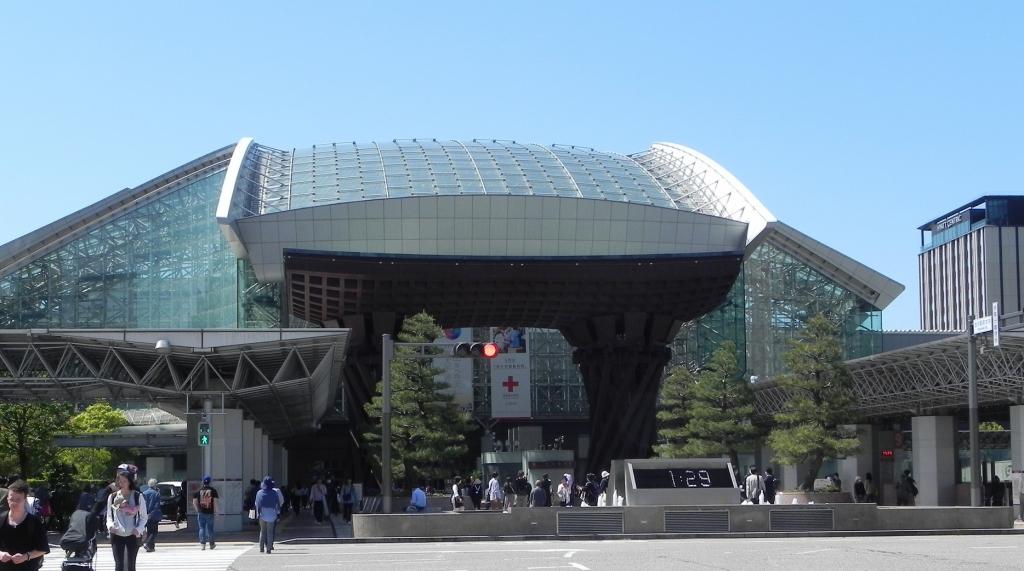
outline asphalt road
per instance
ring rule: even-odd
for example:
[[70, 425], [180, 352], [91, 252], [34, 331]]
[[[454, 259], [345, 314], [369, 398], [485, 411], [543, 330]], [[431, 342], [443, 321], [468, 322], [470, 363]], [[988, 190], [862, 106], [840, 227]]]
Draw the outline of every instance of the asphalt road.
[[993, 535], [989, 536], [935, 536], [823, 538], [638, 540], [418, 543], [298, 545], [279, 544], [272, 555], [261, 554], [254, 547], [238, 557], [229, 568], [235, 570], [365, 569], [378, 570], [452, 571], [485, 569], [489, 571], [558, 569], [588, 571], [620, 570], [685, 569], [748, 570], [755, 569], [826, 569], [830, 571], [876, 569], [910, 570], [958, 569], [972, 570], [1024, 569], [1024, 535]]

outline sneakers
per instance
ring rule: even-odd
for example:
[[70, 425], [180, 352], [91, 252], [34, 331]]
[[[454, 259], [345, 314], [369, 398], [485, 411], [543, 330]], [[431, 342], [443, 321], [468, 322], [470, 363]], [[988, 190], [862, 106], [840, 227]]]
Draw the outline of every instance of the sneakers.
[[210, 544], [210, 550], [215, 549], [215, 542], [211, 541]]
[[206, 543], [204, 542], [200, 545], [202, 545], [202, 550], [206, 550]]

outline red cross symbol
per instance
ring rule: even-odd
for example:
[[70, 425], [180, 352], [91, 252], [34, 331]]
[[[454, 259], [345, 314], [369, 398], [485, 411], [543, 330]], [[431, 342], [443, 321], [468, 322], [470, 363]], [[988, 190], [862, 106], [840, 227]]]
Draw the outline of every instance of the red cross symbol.
[[503, 387], [506, 387], [508, 392], [510, 393], [514, 392], [515, 387], [519, 386], [519, 382], [514, 380], [513, 376], [508, 376], [507, 380], [501, 383]]

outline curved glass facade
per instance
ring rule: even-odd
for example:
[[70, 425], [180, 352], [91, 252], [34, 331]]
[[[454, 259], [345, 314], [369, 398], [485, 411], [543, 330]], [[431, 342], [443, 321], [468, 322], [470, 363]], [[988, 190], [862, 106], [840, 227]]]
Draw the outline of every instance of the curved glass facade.
[[0, 328], [202, 328], [270, 325], [274, 309], [263, 311], [267, 303], [279, 305], [271, 293], [247, 280], [244, 263], [235, 259], [221, 233], [214, 215], [225, 171], [221, 167], [166, 192], [157, 198], [111, 220], [0, 278]]
[[398, 140], [388, 143], [337, 143], [284, 152], [257, 145], [252, 148], [256, 160], [247, 161], [242, 178], [247, 182], [258, 181], [254, 189], [244, 190], [259, 196], [251, 196], [244, 215], [255, 215], [327, 204], [386, 198], [440, 195], [522, 195], [576, 197], [651, 205], [674, 209], [688, 209], [677, 204], [651, 174], [627, 156], [574, 146], [549, 146], [493, 140], [451, 141], [427, 140]]

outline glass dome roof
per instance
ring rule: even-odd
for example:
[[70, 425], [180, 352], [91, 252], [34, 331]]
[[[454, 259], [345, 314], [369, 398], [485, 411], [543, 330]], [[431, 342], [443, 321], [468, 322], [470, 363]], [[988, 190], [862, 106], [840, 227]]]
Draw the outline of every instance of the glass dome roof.
[[475, 139], [470, 141], [412, 139], [380, 143], [337, 143], [283, 151], [253, 143], [241, 174], [251, 200], [246, 215], [254, 215], [326, 204], [401, 197], [451, 195], [518, 195], [576, 197], [651, 205], [674, 209], [691, 209], [673, 199], [651, 173], [628, 156], [575, 146], [526, 144], [509, 141]]

